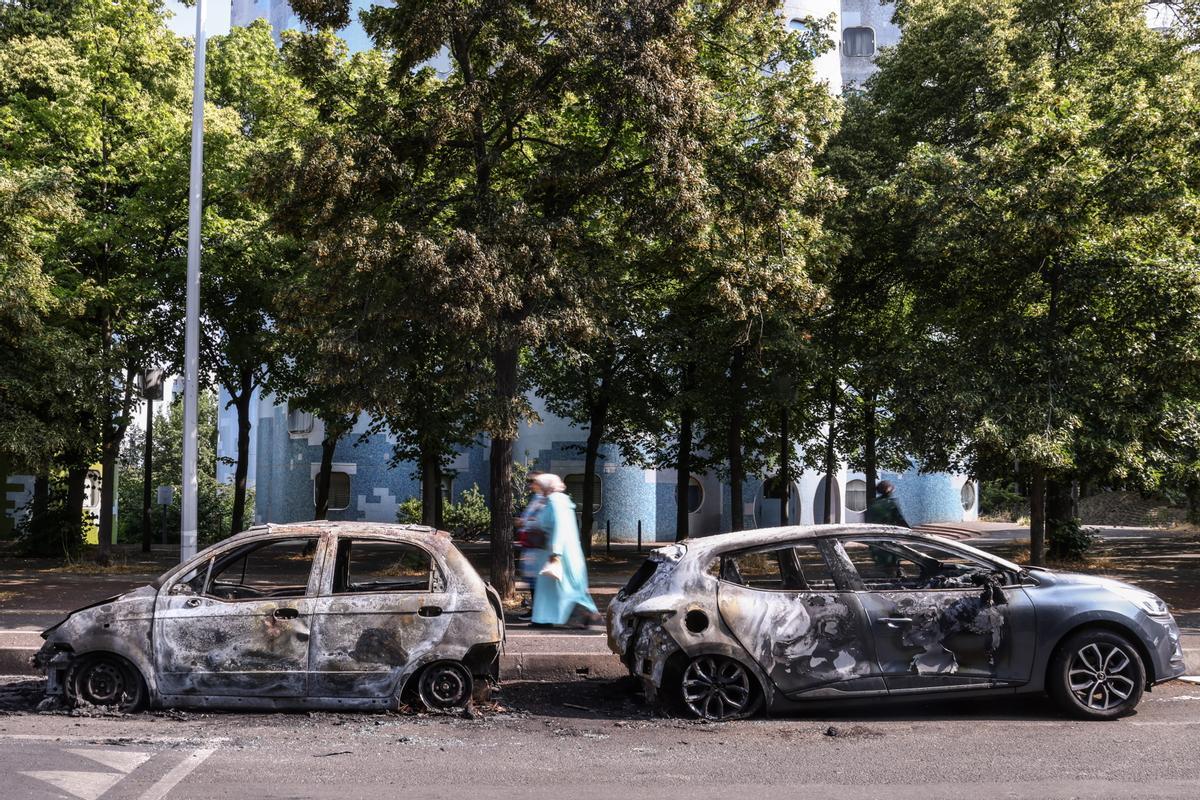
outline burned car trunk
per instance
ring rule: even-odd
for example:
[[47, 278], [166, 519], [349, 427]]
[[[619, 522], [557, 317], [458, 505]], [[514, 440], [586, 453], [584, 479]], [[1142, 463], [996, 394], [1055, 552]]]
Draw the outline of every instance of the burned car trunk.
[[101, 605], [82, 610], [43, 634], [46, 642], [37, 658], [50, 675], [49, 690], [71, 699], [134, 707], [146, 703], [171, 706], [281, 708], [389, 708], [414, 699], [433, 709], [465, 704], [497, 682], [505, 628], [498, 600], [445, 534], [418, 526], [321, 522], [255, 528], [207, 549], [151, 585]]

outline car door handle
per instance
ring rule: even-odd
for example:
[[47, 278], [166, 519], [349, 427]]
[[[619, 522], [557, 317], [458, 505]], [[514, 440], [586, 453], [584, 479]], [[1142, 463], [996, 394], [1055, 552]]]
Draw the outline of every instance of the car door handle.
[[201, 600], [198, 598], [190, 598], [184, 602], [184, 608], [198, 608], [201, 604]]
[[886, 617], [884, 618], [878, 618], [876, 622], [882, 622], [891, 625], [906, 623], [911, 623], [913, 619], [905, 617]]
[[437, 606], [423, 606], [418, 609], [418, 614], [423, 617], [435, 617], [440, 616], [443, 612], [442, 608]]
[[285, 607], [275, 608], [272, 616], [277, 619], [295, 619], [299, 617], [299, 611], [294, 608]]

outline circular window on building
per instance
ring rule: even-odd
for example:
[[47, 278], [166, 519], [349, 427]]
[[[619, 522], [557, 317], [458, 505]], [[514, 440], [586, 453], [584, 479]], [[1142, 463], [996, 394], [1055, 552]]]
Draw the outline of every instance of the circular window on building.
[[[703, 487], [696, 477], [692, 476], [689, 479], [687, 501], [689, 515], [698, 512], [702, 506], [704, 495]], [[676, 487], [676, 492], [675, 496], [678, 497], [678, 487]]]
[[960, 494], [961, 503], [964, 511], [969, 511], [974, 508], [976, 501], [976, 491], [974, 483], [969, 480], [962, 486]]
[[867, 507], [867, 488], [865, 480], [859, 479], [855, 479], [847, 482], [846, 487], [846, 508], [852, 512], [864, 512]]

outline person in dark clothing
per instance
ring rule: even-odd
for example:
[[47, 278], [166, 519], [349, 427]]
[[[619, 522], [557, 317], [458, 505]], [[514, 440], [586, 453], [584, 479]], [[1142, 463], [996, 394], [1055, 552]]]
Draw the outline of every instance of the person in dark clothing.
[[896, 487], [892, 482], [885, 480], [877, 484], [878, 497], [865, 512], [865, 522], [873, 524], [881, 524], [912, 528], [904, 517], [897, 502], [893, 496]]

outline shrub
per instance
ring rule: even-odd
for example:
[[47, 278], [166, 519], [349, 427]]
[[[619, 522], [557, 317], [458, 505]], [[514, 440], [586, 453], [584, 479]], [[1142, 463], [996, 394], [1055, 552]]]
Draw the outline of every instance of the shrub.
[[475, 539], [485, 537], [490, 530], [491, 516], [483, 494], [476, 483], [471, 488], [463, 492], [458, 503], [445, 505], [443, 514], [445, 525], [456, 537], [467, 539]]
[[1015, 522], [1019, 520], [1022, 515], [1028, 513], [1028, 501], [1017, 490], [1016, 483], [1010, 483], [999, 480], [980, 481], [979, 514], [983, 517], [998, 517]]
[[421, 498], [417, 497], [410, 497], [400, 503], [397, 509], [397, 522], [404, 524], [421, 524], [423, 516], [423, 510]]
[[1047, 556], [1050, 560], [1061, 561], [1083, 561], [1096, 539], [1097, 533], [1096, 528], [1084, 527], [1078, 517], [1068, 521], [1049, 524], [1047, 528], [1048, 547]]
[[[443, 526], [455, 536], [464, 539], [477, 539], [486, 536], [490, 528], [490, 513], [483, 494], [476, 483], [471, 488], [463, 492], [458, 503], [446, 502], [443, 507]], [[397, 521], [406, 524], [422, 524], [422, 501], [418, 496], [404, 500], [399, 505], [397, 511]]]

